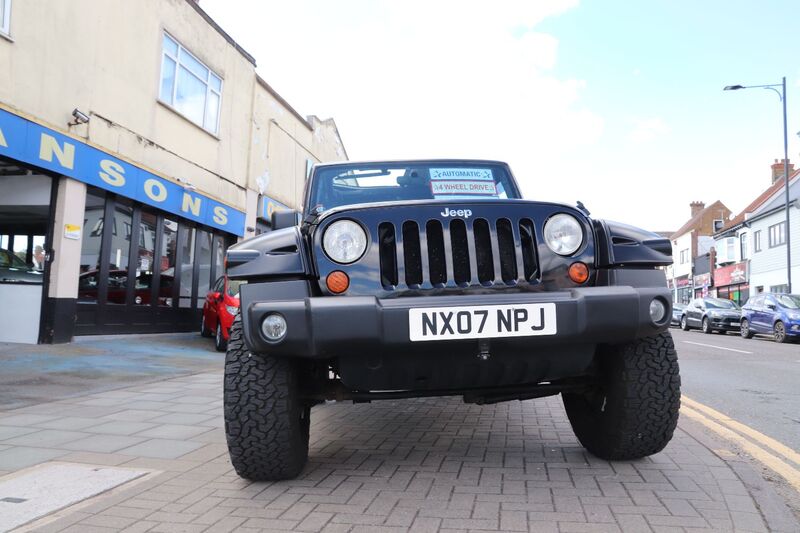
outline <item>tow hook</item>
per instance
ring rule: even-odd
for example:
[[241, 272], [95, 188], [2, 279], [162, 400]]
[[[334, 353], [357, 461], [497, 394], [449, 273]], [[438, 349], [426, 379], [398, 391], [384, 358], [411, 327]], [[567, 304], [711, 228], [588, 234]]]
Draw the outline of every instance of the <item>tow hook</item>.
[[485, 361], [489, 359], [490, 355], [490, 351], [489, 350], [490, 344], [489, 340], [485, 339], [481, 339], [478, 343], [479, 350], [477, 356], [481, 361]]

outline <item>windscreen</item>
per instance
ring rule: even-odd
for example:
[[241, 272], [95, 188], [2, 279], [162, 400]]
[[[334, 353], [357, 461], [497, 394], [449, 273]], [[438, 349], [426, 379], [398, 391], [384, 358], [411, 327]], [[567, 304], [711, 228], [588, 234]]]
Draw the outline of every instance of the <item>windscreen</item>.
[[721, 299], [712, 299], [708, 298], [710, 299], [706, 299], [706, 304], [707, 308], [726, 309], [739, 309], [738, 305], [734, 302], [729, 300]]
[[357, 164], [345, 166], [322, 167], [316, 171], [309, 198], [308, 212], [318, 213], [342, 206], [381, 202], [445, 199], [493, 200], [520, 197], [513, 180], [503, 165], [474, 163], [432, 162], [428, 163]]
[[782, 295], [777, 297], [778, 302], [783, 306], [789, 309], [800, 309], [800, 296], [792, 295]]

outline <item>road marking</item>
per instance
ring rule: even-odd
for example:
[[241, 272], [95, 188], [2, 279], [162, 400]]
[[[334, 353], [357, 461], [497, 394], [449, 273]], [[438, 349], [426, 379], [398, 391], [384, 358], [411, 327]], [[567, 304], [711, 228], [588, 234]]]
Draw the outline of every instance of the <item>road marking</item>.
[[689, 341], [681, 341], [688, 344], [701, 346], [708, 347], [729, 351], [746, 354], [752, 354], [753, 352], [723, 347], [714, 345], [695, 342]]
[[683, 396], [681, 401], [693, 409], [698, 411], [710, 418], [742, 434], [771, 449], [790, 461], [800, 465], [800, 454], [789, 447], [774, 439], [742, 423], [735, 420], [720, 412], [687, 397]]
[[[681, 412], [724, 438], [737, 444], [747, 453], [767, 467], [782, 477], [796, 490], [800, 492], [800, 471], [779, 457], [760, 446], [744, 436], [720, 423], [725, 419], [738, 427], [747, 429], [743, 432], [765, 445], [768, 441], [780, 448], [784, 448], [791, 455], [797, 453], [778, 442], [740, 423], [736, 422], [722, 414], [710, 408], [683, 396]], [[722, 418], [718, 422], [716, 419], [717, 414]], [[700, 407], [705, 414], [695, 409]]]

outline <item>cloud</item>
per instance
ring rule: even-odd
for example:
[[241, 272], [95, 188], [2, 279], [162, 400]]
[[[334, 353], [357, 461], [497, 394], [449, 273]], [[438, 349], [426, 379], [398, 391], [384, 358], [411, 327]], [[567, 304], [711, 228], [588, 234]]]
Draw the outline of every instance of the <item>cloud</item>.
[[464, 157], [501, 159], [510, 162], [526, 193], [551, 199], [568, 173], [564, 161], [578, 148], [597, 141], [605, 126], [602, 117], [581, 105], [581, 96], [588, 86], [581, 79], [562, 79], [552, 73], [558, 59], [558, 39], [535, 28], [545, 19], [575, 8], [578, 0], [512, 0], [490, 3], [483, 1], [361, 0], [286, 2], [237, 1], [238, 12], [233, 12], [225, 0], [203, 0], [201, 5], [258, 60], [260, 74], [303, 114], [334, 116], [350, 156], [355, 159], [435, 157]]
[[661, 136], [669, 134], [671, 130], [667, 124], [659, 117], [641, 118], [633, 119], [634, 127], [628, 137], [631, 142], [638, 143], [644, 143], [649, 142]]

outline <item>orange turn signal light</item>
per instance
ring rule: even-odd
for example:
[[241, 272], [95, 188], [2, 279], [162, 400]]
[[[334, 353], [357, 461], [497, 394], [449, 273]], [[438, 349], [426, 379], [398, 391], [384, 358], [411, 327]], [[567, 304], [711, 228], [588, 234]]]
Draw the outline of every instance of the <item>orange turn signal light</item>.
[[337, 270], [330, 273], [326, 279], [326, 284], [329, 291], [335, 294], [340, 294], [346, 291], [349, 286], [349, 278], [346, 273]]
[[580, 284], [585, 283], [589, 278], [589, 268], [585, 263], [581, 262], [576, 262], [571, 264], [568, 270], [568, 274], [570, 279], [574, 282]]

